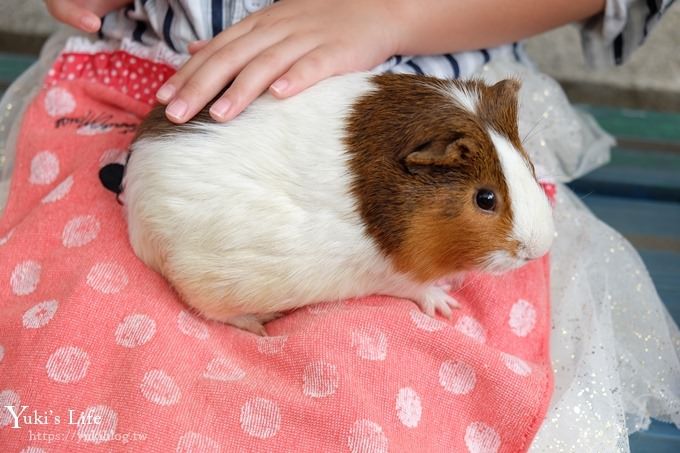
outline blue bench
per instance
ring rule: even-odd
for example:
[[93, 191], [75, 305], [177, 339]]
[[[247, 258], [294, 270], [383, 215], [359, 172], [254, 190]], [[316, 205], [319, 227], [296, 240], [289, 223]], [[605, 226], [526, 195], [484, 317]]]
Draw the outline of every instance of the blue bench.
[[[594, 115], [601, 125], [619, 139], [619, 145], [612, 151], [612, 159], [609, 164], [574, 182], [570, 185], [596, 215], [622, 233], [637, 248], [648, 268], [660, 295], [676, 322], [680, 323], [680, 114], [669, 114], [588, 106], [580, 106]], [[632, 453], [680, 453], [680, 431], [671, 425], [654, 421], [648, 431], [630, 436]], [[34, 56], [0, 52], [0, 94], [35, 60]]]

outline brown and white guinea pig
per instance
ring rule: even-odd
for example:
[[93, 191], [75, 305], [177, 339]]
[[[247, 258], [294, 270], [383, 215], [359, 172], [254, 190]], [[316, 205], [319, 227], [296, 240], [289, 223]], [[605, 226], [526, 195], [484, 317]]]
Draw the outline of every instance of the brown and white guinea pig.
[[262, 324], [283, 311], [317, 302], [380, 294], [412, 299], [429, 315], [450, 315], [457, 302], [436, 283], [440, 278], [473, 270], [501, 273], [547, 253], [554, 235], [551, 208], [518, 135], [517, 102], [518, 81], [505, 80], [491, 86], [479, 81], [450, 81], [421, 76], [356, 73], [325, 80], [294, 97], [279, 101], [265, 93], [237, 118], [223, 125], [211, 121], [205, 110], [187, 125], [174, 125], [165, 120], [162, 109], [156, 108], [141, 126], [132, 148], [122, 187], [131, 243], [140, 260], [166, 277], [188, 304], [207, 318], [222, 321], [258, 333], [265, 333]]

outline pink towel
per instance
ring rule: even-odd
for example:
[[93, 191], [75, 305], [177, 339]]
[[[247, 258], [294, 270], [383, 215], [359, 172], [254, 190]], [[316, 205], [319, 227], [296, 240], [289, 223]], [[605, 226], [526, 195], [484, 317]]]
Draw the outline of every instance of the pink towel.
[[98, 180], [98, 169], [124, 152], [142, 115], [148, 110], [158, 85], [172, 73], [171, 67], [120, 51], [91, 54], [62, 54], [24, 116], [9, 204], [0, 223], [0, 451], [49, 452], [97, 451], [192, 452], [242, 451], [293, 452], [526, 452], [547, 410], [553, 385], [549, 355], [549, 263], [547, 257], [501, 277], [470, 275], [455, 296], [463, 305], [450, 320], [428, 318], [410, 301], [380, 296], [309, 306], [268, 324], [269, 337], [262, 337], [193, 316], [162, 278], [137, 260], [129, 245], [121, 208]]

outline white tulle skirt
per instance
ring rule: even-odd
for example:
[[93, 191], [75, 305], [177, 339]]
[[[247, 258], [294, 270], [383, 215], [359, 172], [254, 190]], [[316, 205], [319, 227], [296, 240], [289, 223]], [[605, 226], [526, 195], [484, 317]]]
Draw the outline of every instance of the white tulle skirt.
[[511, 61], [496, 62], [482, 69], [482, 77], [493, 81], [511, 74], [522, 79], [520, 117], [520, 131], [542, 177], [557, 183], [557, 195], [554, 213], [557, 235], [552, 251], [551, 286], [552, 291], [551, 312], [552, 318], [551, 355], [555, 376], [555, 389], [548, 414], [531, 448], [531, 452], [629, 452], [628, 435], [648, 427], [651, 417], [680, 426], [680, 332], [661, 302], [644, 264], [631, 244], [617, 232], [595, 217], [565, 184], [608, 162], [613, 141], [589, 116], [579, 113], [571, 106], [557, 83], [534, 69]]
[[[482, 68], [477, 76], [493, 81], [513, 75], [522, 79], [520, 118], [520, 132], [526, 147], [536, 162], [539, 176], [558, 185], [555, 209], [557, 236], [552, 252], [552, 322], [551, 351], [555, 377], [555, 388], [549, 412], [531, 448], [531, 452], [629, 452], [628, 435], [649, 426], [650, 416], [680, 426], [680, 333], [659, 298], [643, 263], [634, 249], [621, 235], [596, 218], [564, 184], [607, 162], [613, 141], [591, 118], [574, 110], [557, 83], [526, 64], [497, 59]], [[14, 159], [15, 141], [23, 111], [65, 41], [67, 32], [61, 32], [50, 39], [37, 63], [11, 86], [0, 103], [0, 214], [5, 203]]]

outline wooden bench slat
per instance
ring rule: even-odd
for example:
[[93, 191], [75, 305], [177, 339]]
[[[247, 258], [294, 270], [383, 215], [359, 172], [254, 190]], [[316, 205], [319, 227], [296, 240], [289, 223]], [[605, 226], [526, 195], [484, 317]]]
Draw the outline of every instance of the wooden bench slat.
[[579, 108], [593, 115], [599, 124], [610, 133], [618, 138], [623, 139], [645, 140], [651, 142], [667, 142], [680, 143], [680, 113], [655, 112], [630, 109], [623, 109], [601, 106], [586, 105], [580, 104]]

